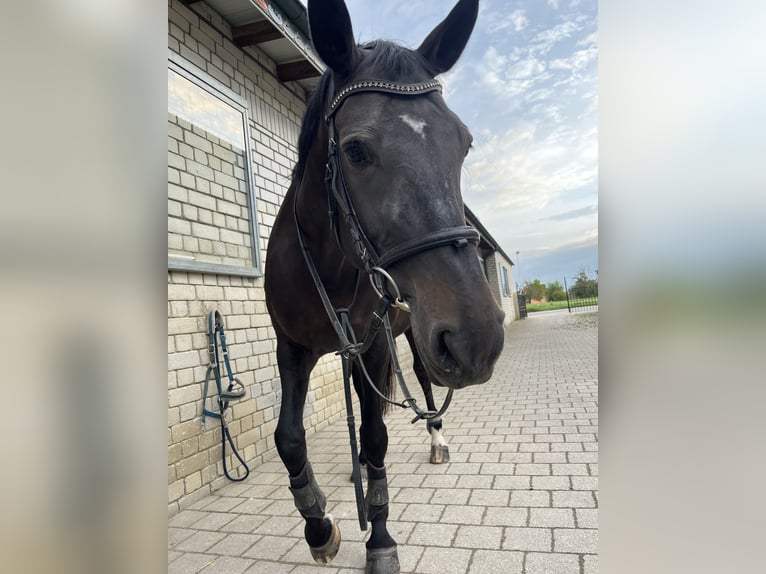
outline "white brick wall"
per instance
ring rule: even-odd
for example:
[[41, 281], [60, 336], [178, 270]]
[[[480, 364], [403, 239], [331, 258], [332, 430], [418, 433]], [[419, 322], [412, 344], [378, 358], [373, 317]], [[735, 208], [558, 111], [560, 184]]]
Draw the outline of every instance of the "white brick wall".
[[[490, 288], [498, 304], [506, 312], [505, 324], [509, 324], [512, 321], [518, 318], [518, 308], [515, 299], [515, 294], [513, 274], [511, 263], [498, 252], [496, 252], [486, 258], [486, 267]], [[506, 295], [503, 291], [500, 275], [501, 271], [501, 266], [505, 267], [507, 270], [511, 293], [510, 295]]]
[[[228, 41], [180, 1], [170, 0], [168, 11], [168, 47], [247, 101], [254, 180], [257, 200], [258, 245], [250, 246], [249, 209], [244, 188], [243, 155], [221, 140], [170, 114], [168, 126], [168, 246], [171, 253], [195, 256], [196, 260], [236, 265], [250, 265], [253, 247], [260, 250], [264, 264], [266, 244], [275, 215], [288, 188], [292, 166], [297, 157], [296, 144], [305, 103], [301, 90], [290, 90], [274, 79], [276, 65], [257, 49], [247, 48], [254, 61], [230, 41], [230, 26], [204, 2], [193, 6], [229, 37]], [[215, 306], [223, 313], [233, 369], [248, 389], [247, 399], [234, 403], [230, 428], [238, 449], [252, 469], [274, 448], [273, 432], [277, 421], [281, 391], [276, 364], [275, 341], [264, 301], [262, 278], [168, 271], [168, 499], [170, 512], [177, 511], [224, 482], [221, 458], [220, 428], [214, 419], [201, 429], [202, 389], [207, 369], [206, 313]], [[342, 411], [342, 384], [338, 360], [327, 356], [315, 369], [305, 412], [307, 431], [318, 428]]]

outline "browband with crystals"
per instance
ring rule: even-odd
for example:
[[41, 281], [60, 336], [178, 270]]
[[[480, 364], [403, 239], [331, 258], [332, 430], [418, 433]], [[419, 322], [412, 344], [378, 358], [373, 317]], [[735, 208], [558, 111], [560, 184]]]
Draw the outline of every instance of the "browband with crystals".
[[379, 92], [403, 95], [418, 95], [432, 91], [437, 91], [441, 92], [442, 86], [438, 80], [433, 79], [428, 81], [411, 84], [403, 84], [391, 82], [383, 80], [363, 80], [352, 83], [341, 90], [336, 96], [332, 102], [325, 118], [327, 121], [336, 112], [342, 102], [349, 96], [355, 93], [364, 92]]

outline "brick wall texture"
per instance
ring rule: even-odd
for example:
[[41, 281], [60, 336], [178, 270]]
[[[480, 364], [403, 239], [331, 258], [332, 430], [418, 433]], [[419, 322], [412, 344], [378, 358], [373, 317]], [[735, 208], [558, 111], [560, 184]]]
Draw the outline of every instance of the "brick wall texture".
[[251, 240], [250, 215], [245, 169], [246, 158], [243, 151], [235, 149], [231, 144], [170, 113], [168, 123], [168, 253], [193, 256], [199, 261], [242, 266], [250, 266], [253, 260]]
[[[519, 317], [511, 263], [499, 252], [495, 252], [486, 258], [485, 263], [487, 274], [487, 278], [492, 292], [498, 304], [506, 313], [505, 321], [506, 325]], [[508, 275], [510, 290], [510, 295], [507, 295], [503, 290], [501, 278], [501, 267], [505, 267]]]
[[[228, 143], [169, 112], [168, 121], [168, 253], [192, 256], [198, 261], [251, 267], [254, 248], [259, 249], [263, 265], [268, 234], [290, 181], [290, 172], [297, 157], [296, 145], [306, 97], [300, 89], [284, 87], [276, 78], [276, 64], [256, 48], [239, 49], [231, 40], [230, 26], [205, 3], [194, 4], [193, 10], [176, 0], [170, 0], [168, 8], [168, 48], [246, 101], [258, 226], [257, 246], [251, 245], [250, 208], [246, 191], [245, 154]], [[229, 428], [241, 455], [253, 469], [275, 448], [273, 434], [277, 422], [281, 393], [276, 363], [275, 338], [265, 306], [262, 279], [221, 274], [168, 271], [168, 499], [170, 513], [180, 510], [224, 484], [219, 421], [211, 419], [204, 430], [201, 425], [202, 393], [207, 367], [206, 321], [209, 310], [217, 307], [224, 317], [232, 368], [247, 388], [246, 398], [233, 403]], [[325, 357], [314, 370], [304, 415], [308, 433], [314, 431], [339, 414], [343, 408], [340, 364], [332, 357]], [[229, 455], [228, 466], [236, 468], [236, 461]]]
[[[168, 122], [168, 253], [195, 258], [199, 262], [251, 266], [254, 248], [260, 250], [261, 265], [266, 265], [266, 244], [275, 216], [289, 186], [305, 99], [302, 89], [282, 85], [276, 78], [276, 64], [255, 47], [240, 49], [231, 40], [231, 27], [205, 3], [194, 3], [191, 9], [178, 0], [168, 0], [168, 48], [246, 102], [257, 216], [257, 242], [251, 246], [250, 209], [246, 191], [245, 154], [216, 136], [169, 112]], [[238, 450], [253, 470], [275, 451], [274, 437], [281, 397], [275, 337], [265, 305], [262, 277], [168, 270], [168, 505], [172, 515], [224, 485], [220, 426], [215, 418], [201, 428], [202, 396], [208, 361], [206, 326], [208, 312], [215, 307], [223, 314], [232, 368], [247, 389], [246, 398], [233, 403], [229, 427]], [[341, 364], [332, 354], [324, 357], [313, 371], [304, 414], [305, 427], [309, 435], [344, 413]], [[406, 339], [399, 340], [401, 364], [416, 391]], [[238, 467], [231, 454], [227, 462], [229, 469]], [[507, 313], [507, 301], [495, 290]], [[212, 382], [208, 394], [215, 393]]]

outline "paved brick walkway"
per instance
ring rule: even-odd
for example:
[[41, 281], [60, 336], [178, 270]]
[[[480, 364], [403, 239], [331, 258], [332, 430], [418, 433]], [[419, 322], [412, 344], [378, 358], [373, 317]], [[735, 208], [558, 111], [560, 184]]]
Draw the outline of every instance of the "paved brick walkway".
[[[402, 572], [422, 574], [595, 574], [597, 570], [598, 445], [597, 356], [598, 314], [534, 313], [527, 320], [514, 322], [507, 330], [505, 348], [491, 382], [457, 392], [445, 420], [445, 436], [450, 445], [451, 463], [444, 465], [428, 464], [430, 438], [421, 422], [413, 428], [406, 413], [394, 411], [387, 418], [390, 440], [387, 463], [391, 499], [389, 529], [398, 544]], [[302, 536], [303, 525], [287, 488], [287, 475], [277, 456], [253, 470], [246, 483], [228, 485], [169, 519], [169, 573], [351, 574], [364, 571], [366, 534], [359, 531], [352, 487], [345, 419], [340, 419], [309, 438], [309, 453], [318, 481], [328, 497], [328, 510], [340, 521], [343, 543], [331, 566], [314, 565]]]

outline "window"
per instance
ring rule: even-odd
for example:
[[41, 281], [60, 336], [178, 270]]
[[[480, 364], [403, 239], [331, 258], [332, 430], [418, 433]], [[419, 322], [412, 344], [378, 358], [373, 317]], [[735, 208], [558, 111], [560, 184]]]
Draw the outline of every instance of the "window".
[[252, 276], [261, 275], [254, 188], [246, 102], [225, 86], [171, 52], [168, 68], [168, 269]]
[[507, 296], [511, 296], [510, 283], [507, 268], [502, 265], [500, 266], [501, 272], [501, 285], [503, 294]]

